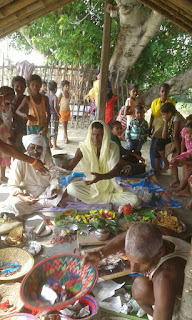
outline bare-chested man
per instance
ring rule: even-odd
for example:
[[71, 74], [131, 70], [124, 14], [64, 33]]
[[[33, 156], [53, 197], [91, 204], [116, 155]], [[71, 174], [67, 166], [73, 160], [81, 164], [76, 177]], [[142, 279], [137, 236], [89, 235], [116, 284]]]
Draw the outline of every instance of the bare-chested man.
[[131, 272], [143, 273], [147, 273], [148, 277], [141, 276], [136, 278], [134, 281], [132, 289], [132, 296], [147, 313], [149, 319], [158, 320], [165, 320], [178, 319], [179, 299], [181, 297], [184, 280], [184, 270], [190, 247], [189, 243], [177, 238], [168, 236], [163, 236], [158, 228], [152, 224], [141, 222], [132, 224], [127, 232], [128, 233], [123, 233], [114, 238], [106, 245], [99, 250], [92, 253], [87, 254], [84, 259], [84, 263], [88, 261], [96, 264], [105, 257], [120, 250], [125, 248], [126, 253], [129, 259], [131, 268]]

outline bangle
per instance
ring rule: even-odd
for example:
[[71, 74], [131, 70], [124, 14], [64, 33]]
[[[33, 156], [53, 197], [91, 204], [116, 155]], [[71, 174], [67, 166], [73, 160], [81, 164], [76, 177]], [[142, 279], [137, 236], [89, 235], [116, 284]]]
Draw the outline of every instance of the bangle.
[[37, 161], [36, 157], [32, 164], [29, 165], [33, 166], [37, 163], [38, 159]]
[[99, 253], [101, 259], [104, 259], [105, 257], [102, 251], [101, 250], [97, 252]]

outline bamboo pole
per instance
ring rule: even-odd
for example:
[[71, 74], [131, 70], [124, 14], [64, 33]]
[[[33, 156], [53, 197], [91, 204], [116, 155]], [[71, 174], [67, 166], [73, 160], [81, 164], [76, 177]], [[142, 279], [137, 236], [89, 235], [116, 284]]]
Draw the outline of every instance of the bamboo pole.
[[107, 6], [111, 3], [110, 0], [105, 0], [104, 24], [102, 42], [101, 62], [100, 77], [99, 95], [98, 100], [97, 115], [97, 119], [100, 120], [105, 120], [106, 96], [107, 92], [108, 73], [109, 59], [110, 40], [111, 30], [111, 19], [110, 15], [106, 10]]
[[177, 18], [176, 18], [167, 12], [162, 9], [157, 5], [151, 1], [149, 0], [137, 0], [140, 2], [144, 4], [153, 10], [154, 10], [159, 13], [166, 17], [167, 19], [171, 21], [182, 29], [190, 33], [192, 33], [192, 28], [185, 23], [184, 23], [180, 20]]
[[[10, 25], [11, 21], [13, 25], [13, 23], [17, 23], [18, 19], [23, 19], [29, 15], [29, 14], [31, 15], [36, 13], [45, 7], [41, 1], [33, 3], [32, 4], [22, 9], [15, 12], [16, 13], [11, 14], [8, 16], [1, 19], [0, 20], [1, 28], [5, 27]], [[50, 5], [54, 3], [54, 1], [52, 0], [47, 3], [47, 5]]]
[[183, 9], [183, 10], [191, 13], [192, 15], [192, 5], [191, 0], [170, 0], [168, 1], [176, 5], [180, 5], [178, 6]]
[[[169, 2], [169, 6], [174, 9], [178, 11], [181, 15], [185, 16], [189, 19], [192, 19], [192, 14], [189, 14], [191, 13], [183, 10], [183, 9], [176, 5], [171, 2]], [[167, 0], [161, 0], [163, 3], [167, 4]]]
[[178, 10], [176, 10], [170, 7], [168, 1], [166, 4], [160, 0], [156, 1], [158, 0], [153, 0], [153, 2], [166, 11], [172, 15], [176, 18], [182, 21], [192, 28], [192, 23], [191, 19], [189, 19], [185, 16], [179, 13]]
[[180, 310], [179, 315], [179, 320], [191, 320], [192, 318], [192, 238], [191, 240], [191, 244], [190, 251], [187, 263], [185, 269], [185, 276], [183, 290], [182, 294]]
[[74, 1], [75, 0], [56, 0], [50, 5], [45, 6], [43, 9], [39, 10], [35, 13], [34, 14], [30, 14], [27, 16], [23, 18], [21, 16], [20, 19], [16, 22], [18, 23], [10, 23], [6, 28], [0, 29], [0, 38], [20, 28], [25, 25], [30, 23], [30, 22], [35, 20], [46, 14], [55, 10], [65, 5]]
[[156, 4], [167, 12], [169, 13], [175, 17], [182, 21], [188, 25], [192, 28], [192, 23], [191, 19], [189, 19], [185, 16], [178, 12], [179, 11], [174, 9], [169, 5], [168, 0], [166, 4], [162, 1], [160, 0], [152, 0], [152, 2]]
[[[16, 0], [8, 4], [2, 8], [1, 7], [0, 13], [0, 17], [4, 17], [3, 18], [8, 16], [12, 14], [13, 13], [17, 12], [19, 10], [29, 6], [30, 5], [35, 2], [37, 2], [37, 0], [27, 0], [23, 1], [19, 0]], [[43, 5], [42, 1], [38, 1], [42, 3], [40, 4]]]
[[4, 7], [5, 6], [10, 3], [10, 0], [0, 0], [0, 8]]

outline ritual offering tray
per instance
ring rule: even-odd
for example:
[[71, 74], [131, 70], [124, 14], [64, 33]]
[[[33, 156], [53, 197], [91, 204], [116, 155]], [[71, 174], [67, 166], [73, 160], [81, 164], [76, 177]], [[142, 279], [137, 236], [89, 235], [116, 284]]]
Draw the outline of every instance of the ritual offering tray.
[[63, 254], [63, 255], [52, 256], [42, 261], [36, 265], [34, 267], [25, 277], [22, 281], [20, 295], [25, 307], [31, 310], [43, 311], [44, 310], [60, 310], [66, 306], [72, 304], [90, 292], [96, 283], [98, 275], [97, 269], [89, 263], [85, 265], [82, 264], [82, 257], [75, 255], [67, 255]]
[[152, 221], [152, 223], [157, 225], [158, 226], [166, 227], [166, 228], [171, 230], [177, 233], [181, 233], [185, 231], [186, 231], [186, 227], [184, 223], [181, 221], [179, 221], [177, 217], [173, 216], [160, 216]]
[[0, 270], [0, 281], [2, 280], [4, 281], [17, 279], [23, 276], [32, 268], [34, 264], [34, 260], [31, 254], [20, 248], [13, 247], [11, 248], [0, 249], [0, 259], [1, 263]]

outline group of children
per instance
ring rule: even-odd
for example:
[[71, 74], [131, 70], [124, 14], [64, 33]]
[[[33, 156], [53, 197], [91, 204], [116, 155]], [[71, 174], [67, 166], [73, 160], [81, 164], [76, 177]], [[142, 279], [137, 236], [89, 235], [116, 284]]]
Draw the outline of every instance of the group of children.
[[[69, 81], [65, 80], [61, 82], [62, 91], [57, 99], [56, 95], [57, 89], [57, 83], [53, 81], [46, 82], [41, 80], [40, 76], [33, 74], [28, 81], [27, 86], [29, 95], [25, 96], [26, 82], [24, 78], [20, 76], [14, 77], [12, 81], [12, 87], [4, 86], [0, 88], [0, 139], [17, 147], [21, 152], [25, 152], [22, 142], [22, 137], [27, 134], [41, 134], [45, 140], [47, 148], [47, 158], [51, 156], [50, 147], [53, 147], [53, 150], [58, 150], [57, 142], [58, 126], [60, 120], [63, 125], [64, 133], [63, 142], [68, 144], [67, 127], [68, 122], [70, 119], [70, 106]], [[1, 181], [7, 181], [5, 174], [5, 168], [10, 165], [10, 158], [0, 152]], [[48, 131], [50, 132], [48, 140]]]
[[[173, 180], [170, 184], [170, 187], [178, 187], [172, 190], [173, 195], [189, 196], [192, 188], [192, 115], [189, 115], [186, 119], [175, 109], [175, 101], [168, 97], [170, 89], [169, 85], [166, 83], [160, 84], [159, 93], [160, 97], [155, 99], [152, 103], [151, 108], [151, 117], [148, 125], [145, 116], [146, 107], [141, 94], [139, 95], [137, 85], [130, 85], [129, 97], [126, 101], [125, 105], [121, 108], [116, 121], [111, 121], [109, 125], [111, 132], [111, 139], [119, 145], [121, 156], [121, 158], [125, 157], [125, 151], [131, 151], [133, 155], [137, 154], [141, 157], [141, 148], [146, 141], [148, 136], [151, 138], [150, 151], [150, 160], [151, 168], [154, 170], [156, 177], [171, 168], [173, 176]], [[123, 132], [127, 141], [126, 150], [122, 148], [120, 140], [123, 140], [122, 132]], [[178, 166], [183, 166], [183, 172], [181, 182], [179, 181]], [[192, 200], [186, 208], [192, 209]], [[144, 159], [140, 158], [139, 162], [143, 164]], [[168, 160], [168, 155], [172, 155], [172, 159]], [[126, 161], [130, 158], [126, 154]]]
[[[182, 195], [189, 196], [189, 180], [192, 187], [192, 164], [191, 160], [192, 150], [192, 114], [185, 120], [181, 114], [176, 110], [174, 101], [168, 97], [170, 88], [166, 82], [160, 85], [159, 93], [160, 97], [155, 99], [152, 103], [151, 108], [151, 116], [149, 126], [145, 118], [146, 107], [141, 94], [138, 90], [138, 86], [134, 84], [130, 86], [129, 97], [126, 101], [125, 106], [122, 107], [118, 115], [117, 120], [113, 120], [113, 105], [117, 98], [112, 92], [112, 88], [108, 87], [108, 95], [106, 109], [106, 121], [110, 128], [111, 132], [111, 139], [119, 145], [122, 163], [132, 165], [133, 169], [137, 164], [137, 173], [144, 171], [144, 160], [141, 156], [141, 148], [146, 141], [148, 136], [151, 136], [150, 155], [151, 166], [154, 170], [157, 176], [171, 167], [173, 172], [174, 179], [170, 186], [179, 186], [172, 192], [176, 195]], [[67, 125], [70, 118], [70, 104], [69, 83], [67, 80], [61, 82], [62, 90], [58, 97], [56, 96], [57, 88], [57, 82], [51, 81], [47, 84], [37, 75], [33, 74], [27, 83], [29, 96], [25, 96], [26, 83], [24, 78], [19, 76], [14, 77], [12, 81], [12, 88], [5, 86], [0, 88], [0, 139], [16, 146], [19, 150], [23, 152], [22, 137], [26, 134], [40, 134], [44, 137], [47, 147], [47, 154], [51, 155], [50, 148], [52, 145], [54, 150], [58, 150], [57, 142], [58, 126], [60, 120], [63, 124], [63, 130], [64, 134], [63, 139], [64, 143], [68, 143], [67, 129]], [[10, 159], [1, 153], [0, 156], [1, 180], [6, 181], [5, 168], [10, 165]], [[183, 166], [183, 175], [181, 183], [179, 185], [178, 166]], [[121, 146], [122, 131], [127, 142], [126, 150]], [[172, 154], [172, 159], [170, 163], [167, 158], [169, 154]], [[48, 131], [50, 131], [49, 140], [47, 136]], [[192, 203], [188, 206], [192, 209]]]

